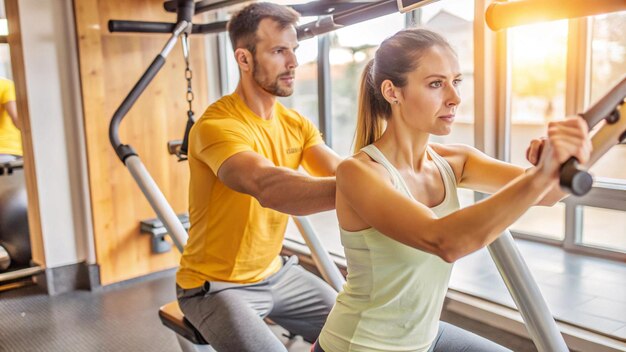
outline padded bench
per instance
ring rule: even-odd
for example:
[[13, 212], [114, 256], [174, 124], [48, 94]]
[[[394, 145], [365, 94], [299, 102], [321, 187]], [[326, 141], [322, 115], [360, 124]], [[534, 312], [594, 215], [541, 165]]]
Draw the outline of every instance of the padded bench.
[[184, 352], [209, 351], [214, 351], [195, 328], [185, 319], [184, 315], [180, 309], [177, 301], [173, 301], [159, 308], [159, 316], [163, 325], [164, 325], [174, 331], [177, 335], [178, 340], [181, 347]]

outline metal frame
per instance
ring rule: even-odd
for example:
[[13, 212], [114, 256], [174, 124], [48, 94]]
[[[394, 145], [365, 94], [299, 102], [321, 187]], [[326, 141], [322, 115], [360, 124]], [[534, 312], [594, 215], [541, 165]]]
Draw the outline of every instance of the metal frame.
[[330, 44], [330, 39], [328, 35], [319, 35], [318, 40], [317, 77], [318, 82], [318, 104], [319, 128], [327, 145], [332, 148], [332, 144], [333, 140], [332, 135], [332, 112], [330, 79], [330, 62], [329, 58]]
[[569, 251], [617, 260], [626, 261], [626, 253], [604, 248], [596, 247], [583, 243], [583, 208], [586, 206], [621, 211], [626, 212], [626, 185], [620, 185], [597, 182], [588, 194], [582, 197], [570, 197], [564, 201], [566, 208], [565, 230], [566, 234], [563, 244], [564, 248]]
[[508, 229], [495, 241], [488, 246], [489, 251], [525, 323], [528, 332], [539, 352], [564, 352], [569, 351], [545, 300], [542, 295], [540, 290], [517, 247]]

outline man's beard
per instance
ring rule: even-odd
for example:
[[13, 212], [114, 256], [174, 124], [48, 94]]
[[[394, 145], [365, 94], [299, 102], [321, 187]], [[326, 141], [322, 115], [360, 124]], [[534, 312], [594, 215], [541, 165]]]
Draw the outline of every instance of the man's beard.
[[290, 76], [295, 78], [295, 71], [290, 71], [284, 72], [280, 74], [272, 81], [265, 73], [263, 69], [261, 69], [256, 60], [256, 58], [253, 58], [254, 63], [253, 70], [253, 78], [258, 85], [265, 91], [273, 95], [281, 97], [286, 97], [292, 95], [294, 90], [293, 86], [291, 87], [280, 87], [279, 84], [280, 78], [286, 76]]

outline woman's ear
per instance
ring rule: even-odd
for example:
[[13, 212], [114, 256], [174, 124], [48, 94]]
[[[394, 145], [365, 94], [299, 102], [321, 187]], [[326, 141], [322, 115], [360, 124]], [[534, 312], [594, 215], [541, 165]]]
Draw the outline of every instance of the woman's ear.
[[388, 103], [393, 104], [398, 104], [398, 90], [393, 83], [389, 80], [384, 80], [381, 84], [381, 92], [384, 98]]
[[242, 48], [239, 48], [235, 50], [235, 59], [240, 69], [244, 72], [246, 72], [251, 71], [252, 67], [252, 57], [250, 52], [246, 49]]

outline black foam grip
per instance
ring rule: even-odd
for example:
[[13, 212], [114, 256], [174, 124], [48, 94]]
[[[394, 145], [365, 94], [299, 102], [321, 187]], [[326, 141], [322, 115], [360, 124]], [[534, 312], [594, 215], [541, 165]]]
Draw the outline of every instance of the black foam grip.
[[578, 168], [578, 161], [572, 157], [562, 165], [560, 172], [560, 186], [566, 191], [577, 196], [585, 195], [592, 188], [593, 180], [592, 176], [587, 172]]

